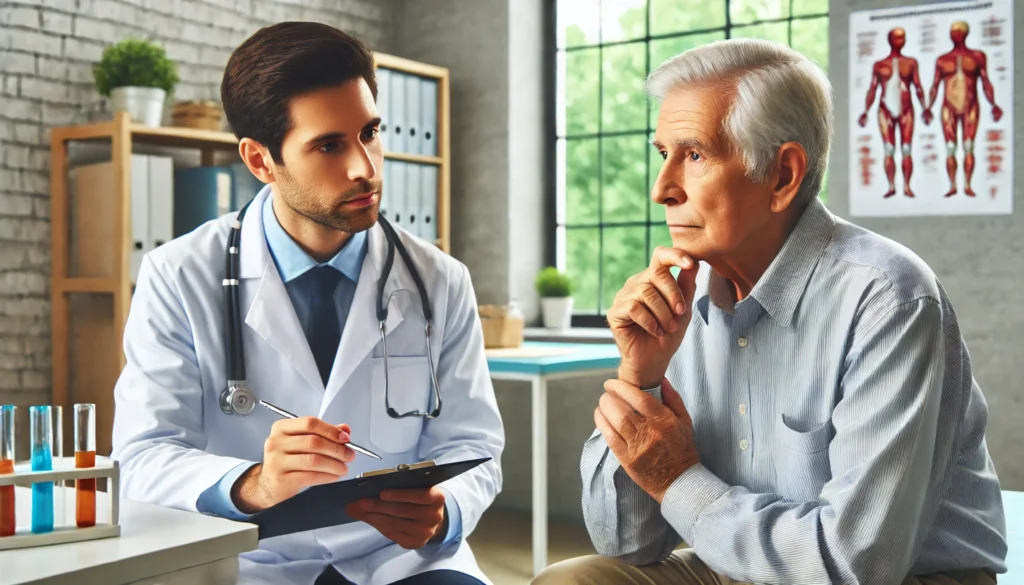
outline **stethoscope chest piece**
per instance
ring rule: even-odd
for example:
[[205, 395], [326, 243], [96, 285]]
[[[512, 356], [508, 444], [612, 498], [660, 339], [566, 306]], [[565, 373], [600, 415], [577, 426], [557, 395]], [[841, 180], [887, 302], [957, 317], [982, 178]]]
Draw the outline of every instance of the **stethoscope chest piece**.
[[245, 386], [243, 382], [235, 381], [229, 381], [228, 387], [220, 394], [220, 406], [224, 414], [246, 416], [252, 413], [256, 405], [256, 401], [253, 393]]

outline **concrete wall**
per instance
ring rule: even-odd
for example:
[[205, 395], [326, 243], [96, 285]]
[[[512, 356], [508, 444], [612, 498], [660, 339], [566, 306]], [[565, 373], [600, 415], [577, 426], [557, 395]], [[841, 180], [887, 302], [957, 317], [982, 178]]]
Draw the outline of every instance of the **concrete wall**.
[[[830, 5], [830, 76], [836, 98], [836, 134], [830, 169], [829, 207], [836, 213], [907, 246], [923, 258], [937, 274], [952, 300], [970, 353], [975, 377], [983, 390], [989, 407], [988, 445], [1004, 489], [1024, 490], [1024, 461], [1018, 453], [1024, 442], [1024, 427], [1021, 423], [1024, 406], [1024, 390], [1020, 382], [1021, 337], [1024, 330], [1024, 289], [1021, 285], [1024, 272], [1024, 169], [1021, 136], [1024, 124], [1020, 116], [1015, 118], [1014, 147], [1017, 153], [1014, 170], [1015, 214], [1011, 216], [977, 217], [849, 218], [847, 124], [850, 105], [848, 74], [848, 17], [852, 11], [931, 3], [911, 0], [831, 0]], [[1015, 104], [999, 104], [1005, 109], [1021, 110], [1024, 81], [1018, 71], [1015, 81]], [[1024, 58], [1024, 36], [1016, 33], [1014, 54], [1019, 63]], [[1013, 18], [1016, 31], [1024, 30], [1024, 12], [1018, 6]], [[853, 96], [855, 108], [862, 108], [863, 95]]]
[[[50, 322], [49, 127], [81, 123], [103, 116], [103, 100], [93, 88], [91, 65], [100, 58], [104, 45], [132, 35], [160, 41], [178, 64], [181, 81], [175, 99], [218, 99], [221, 74], [232, 49], [261, 26], [287, 20], [320, 20], [356, 34], [373, 49], [388, 50], [391, 37], [391, 0], [307, 0], [301, 3], [269, 0], [21, 0], [3, 3], [0, 13], [0, 402], [21, 405], [19, 421], [27, 420], [27, 406], [50, 402]], [[22, 430], [19, 451], [27, 447], [27, 422]]]

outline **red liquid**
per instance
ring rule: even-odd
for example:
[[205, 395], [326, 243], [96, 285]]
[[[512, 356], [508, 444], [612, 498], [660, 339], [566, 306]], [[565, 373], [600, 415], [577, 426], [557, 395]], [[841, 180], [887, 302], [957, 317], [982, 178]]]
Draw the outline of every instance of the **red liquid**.
[[[15, 515], [15, 498], [14, 485], [8, 486], [0, 486], [0, 537], [14, 535], [16, 530]], [[9, 474], [14, 472], [14, 464], [13, 460], [3, 459], [0, 462], [0, 474]]]
[[[81, 528], [94, 526], [96, 522], [96, 478], [76, 480], [76, 525]], [[96, 451], [77, 451], [75, 455], [75, 468], [90, 468], [95, 466]]]

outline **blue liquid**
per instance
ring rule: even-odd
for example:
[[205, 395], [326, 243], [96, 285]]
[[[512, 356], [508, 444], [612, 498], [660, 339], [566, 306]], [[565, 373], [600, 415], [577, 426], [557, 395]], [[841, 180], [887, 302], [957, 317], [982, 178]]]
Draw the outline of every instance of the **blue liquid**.
[[[32, 514], [31, 529], [33, 533], [42, 533], [54, 531], [54, 503], [53, 498], [54, 482], [40, 482], [32, 484]], [[52, 459], [51, 450], [49, 444], [45, 444], [32, 450], [31, 469], [35, 471], [52, 471]]]

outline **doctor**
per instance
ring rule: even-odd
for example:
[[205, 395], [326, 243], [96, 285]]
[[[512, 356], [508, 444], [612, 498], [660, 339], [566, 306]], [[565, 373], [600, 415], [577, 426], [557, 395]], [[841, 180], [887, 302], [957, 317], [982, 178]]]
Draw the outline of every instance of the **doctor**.
[[[311, 486], [386, 467], [432, 459], [440, 463], [485, 457], [494, 459], [431, 490], [393, 492], [350, 506], [347, 511], [361, 522], [267, 539], [239, 559], [239, 583], [472, 584], [487, 582], [465, 540], [500, 490], [503, 429], [486, 365], [474, 291], [466, 267], [432, 245], [396, 228], [398, 248], [388, 271], [389, 239], [377, 212], [386, 187], [380, 180], [383, 160], [373, 56], [358, 40], [329, 26], [311, 23], [284, 23], [259, 30], [230, 56], [221, 87], [224, 111], [239, 140], [239, 154], [252, 173], [267, 185], [248, 206], [237, 233], [235, 213], [208, 223], [145, 256], [123, 338], [127, 362], [115, 389], [114, 457], [121, 462], [124, 497], [241, 520]], [[240, 332], [245, 384], [256, 400], [264, 400], [299, 416], [285, 419], [266, 408], [221, 403], [230, 376], [227, 355], [230, 329]], [[238, 328], [229, 327], [225, 296], [229, 237], [238, 237]], [[349, 440], [382, 456], [380, 462], [344, 446]], [[378, 299], [385, 307], [386, 356], [378, 316]], [[424, 300], [431, 315], [429, 338]]]

